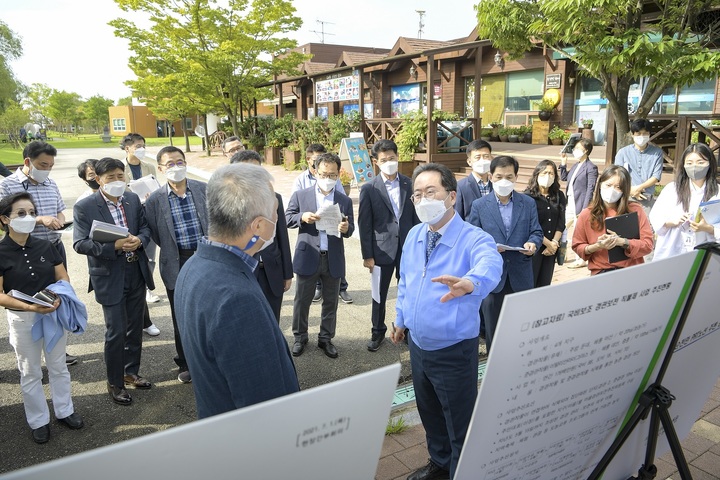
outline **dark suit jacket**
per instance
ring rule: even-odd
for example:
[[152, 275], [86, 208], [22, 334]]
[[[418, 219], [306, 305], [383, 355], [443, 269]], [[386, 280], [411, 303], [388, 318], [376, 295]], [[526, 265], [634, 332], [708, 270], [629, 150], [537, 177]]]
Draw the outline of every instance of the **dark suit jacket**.
[[293, 278], [293, 272], [287, 225], [285, 217], [284, 205], [280, 194], [275, 193], [278, 201], [276, 232], [275, 239], [273, 243], [265, 249], [255, 255], [256, 259], [262, 258], [264, 269], [256, 268], [255, 275], [265, 275], [268, 283], [272, 292], [275, 297], [281, 297], [284, 293], [284, 281]]
[[[572, 178], [575, 170], [579, 169], [573, 183], [576, 215], [579, 215], [581, 211], [587, 207], [592, 199], [598, 175], [598, 168], [589, 159], [581, 163], [577, 163], [572, 166], [569, 173], [566, 166], [560, 165], [559, 170], [561, 180], [566, 181]], [[570, 187], [569, 182], [566, 189], [566, 195]]]
[[[475, 178], [471, 172], [468, 176], [460, 180], [457, 185], [457, 196], [455, 205], [455, 209], [463, 220], [467, 220], [471, 210], [473, 201], [482, 197], [480, 189]], [[489, 191], [492, 192], [492, 184], [488, 176]]]
[[[115, 251], [113, 242], [101, 243], [90, 240], [89, 235], [93, 220], [114, 224], [113, 218], [102, 195], [99, 191], [75, 204], [73, 210], [73, 247], [76, 252], [87, 256], [90, 279], [89, 291], [95, 291], [96, 301], [102, 305], [114, 305], [122, 300], [125, 269], [127, 265], [125, 253]], [[154, 289], [154, 284], [148, 263], [148, 258], [144, 250], [151, 238], [150, 232], [140, 200], [136, 194], [126, 191], [122, 202], [130, 233], [141, 240], [142, 246], [136, 252], [140, 257], [138, 262], [146, 284], [150, 289]]]
[[[145, 204], [145, 213], [153, 241], [160, 247], [159, 264], [160, 275], [167, 289], [175, 289], [176, 281], [179, 271], [180, 262], [173, 220], [168, 197], [167, 184], [163, 186], [151, 194]], [[188, 179], [186, 184], [191, 192], [197, 215], [200, 222], [203, 234], [207, 236], [208, 231], [206, 189], [206, 183], [194, 180]]]
[[402, 247], [409, 230], [415, 225], [419, 223], [411, 198], [412, 192], [412, 183], [411, 179], [403, 175], [398, 174], [400, 190], [398, 211], [400, 215], [399, 221], [395, 216], [390, 197], [381, 175], [376, 176], [372, 181], [365, 184], [360, 188], [358, 221], [361, 251], [363, 259], [373, 258], [375, 263], [380, 266], [394, 265], [400, 258]]
[[[532, 198], [519, 192], [513, 192], [512, 197], [513, 206], [510, 233], [506, 234], [505, 228], [500, 212], [496, 195], [487, 195], [474, 201], [472, 207], [468, 222], [479, 227], [492, 236], [496, 243], [517, 247], [521, 247], [527, 242], [533, 242], [539, 250], [542, 243], [543, 233], [538, 220], [536, 204]], [[506, 251], [501, 253], [504, 262], [501, 280], [493, 293], [501, 292], [507, 279], [515, 292], [526, 290], [534, 287], [534, 279], [532, 267], [532, 256], [528, 256], [516, 251]]]
[[[299, 228], [298, 236], [293, 261], [293, 271], [299, 275], [308, 276], [313, 274], [317, 271], [320, 260], [320, 236], [315, 224], [308, 224], [301, 221], [302, 213], [307, 212], [316, 212], [318, 208], [315, 195], [316, 186], [293, 192], [285, 214], [288, 228]], [[341, 278], [345, 276], [345, 262], [343, 237], [347, 238], [351, 236], [354, 230], [354, 220], [352, 204], [352, 200], [343, 193], [336, 190], [334, 194], [334, 203], [339, 205], [342, 214], [348, 216], [349, 230], [339, 238], [328, 234], [328, 257], [330, 274], [335, 278]]]

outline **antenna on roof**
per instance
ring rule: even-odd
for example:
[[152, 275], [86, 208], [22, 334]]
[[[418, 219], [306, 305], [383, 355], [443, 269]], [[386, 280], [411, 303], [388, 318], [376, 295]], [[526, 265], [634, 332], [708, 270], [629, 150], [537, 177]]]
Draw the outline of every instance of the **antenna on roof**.
[[423, 21], [426, 11], [422, 10], [416, 10], [419, 16], [419, 21], [418, 34], [417, 38], [420, 39], [422, 38], [423, 30], [423, 29], [425, 25]]
[[310, 32], [320, 35], [321, 41], [321, 43], [325, 44], [325, 35], [336, 35], [331, 33], [326, 33], [324, 28], [325, 24], [335, 24], [332, 22], [324, 21], [320, 20], [316, 20], [316, 23], [319, 23], [321, 26], [321, 31], [318, 31], [314, 30]]

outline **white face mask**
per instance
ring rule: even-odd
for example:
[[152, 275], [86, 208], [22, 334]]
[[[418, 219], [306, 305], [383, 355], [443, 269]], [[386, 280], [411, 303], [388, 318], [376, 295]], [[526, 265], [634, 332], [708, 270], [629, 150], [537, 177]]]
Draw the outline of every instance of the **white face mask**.
[[573, 156], [574, 158], [579, 160], [580, 159], [585, 155], [585, 152], [579, 149], [574, 149], [573, 152]]
[[380, 168], [381, 172], [388, 176], [394, 175], [398, 170], [398, 162], [396, 161], [388, 161], [379, 165], [379, 170]]
[[269, 222], [273, 224], [272, 233], [271, 237], [267, 240], [263, 238], [259, 235], [254, 235], [243, 249], [245, 251], [249, 250], [255, 245], [258, 240], [263, 240], [263, 245], [258, 249], [257, 253], [263, 250], [273, 243], [275, 238], [276, 230], [276, 222], [272, 222], [272, 221], [265, 217], [260, 217]]
[[445, 200], [430, 199], [423, 197], [421, 201], [417, 204], [415, 204], [415, 210], [418, 217], [421, 222], [431, 225], [437, 224], [442, 218], [445, 213], [448, 209], [445, 205]]
[[331, 192], [334, 188], [337, 182], [337, 180], [336, 179], [328, 178], [318, 178], [317, 183], [320, 189], [324, 192]]
[[613, 187], [607, 187], [601, 186], [600, 192], [602, 197], [603, 201], [609, 204], [613, 204], [617, 202], [622, 196], [622, 192], [617, 190]]
[[9, 225], [15, 232], [23, 234], [29, 234], [33, 232], [35, 228], [36, 224], [36, 217], [26, 215], [23, 217], [17, 217], [9, 221]]
[[537, 181], [538, 181], [538, 185], [545, 188], [548, 188], [553, 184], [555, 177], [551, 175], [544, 175], [542, 176], [538, 176]]
[[634, 143], [638, 146], [641, 147], [645, 145], [649, 142], [649, 136], [645, 135], [639, 136], [635, 136], [634, 134], [633, 139]]
[[144, 148], [138, 148], [134, 150], [134, 155], [137, 159], [142, 160], [144, 159], [146, 153], [146, 149]]
[[491, 161], [487, 160], [478, 160], [473, 163], [472, 168], [474, 173], [480, 174], [484, 174], [488, 172], [489, 172]]
[[178, 166], [167, 169], [165, 173], [167, 179], [172, 182], [176, 183], [180, 182], [186, 178], [186, 167], [179, 167]]
[[31, 169], [28, 176], [34, 180], [39, 183], [44, 183], [48, 178], [51, 170], [40, 170], [36, 168], [31, 166]]
[[515, 183], [507, 179], [503, 179], [493, 183], [493, 189], [499, 196], [504, 197], [508, 196], [514, 191]]
[[126, 184], [122, 181], [114, 181], [103, 185], [103, 190], [109, 195], [113, 197], [118, 198], [123, 195], [126, 189]]

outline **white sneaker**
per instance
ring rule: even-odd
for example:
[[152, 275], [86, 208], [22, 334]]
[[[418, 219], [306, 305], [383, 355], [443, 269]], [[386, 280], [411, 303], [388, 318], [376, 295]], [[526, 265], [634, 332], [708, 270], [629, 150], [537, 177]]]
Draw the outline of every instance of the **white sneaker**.
[[147, 334], [151, 336], [157, 336], [160, 334], [160, 330], [153, 324], [152, 324], [148, 327], [143, 329], [143, 331]]
[[156, 295], [150, 290], [148, 290], [150, 289], [146, 290], [146, 302], [149, 303], [156, 303], [160, 301], [160, 297]]

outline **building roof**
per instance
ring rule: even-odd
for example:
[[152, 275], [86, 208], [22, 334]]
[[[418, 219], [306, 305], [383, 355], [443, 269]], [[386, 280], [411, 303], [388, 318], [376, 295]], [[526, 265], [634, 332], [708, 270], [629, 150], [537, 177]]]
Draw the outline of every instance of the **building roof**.
[[344, 66], [351, 66], [385, 58], [387, 55], [387, 53], [371, 53], [351, 52], [345, 51], [347, 52], [343, 52], [340, 58], [335, 66], [339, 67]]

